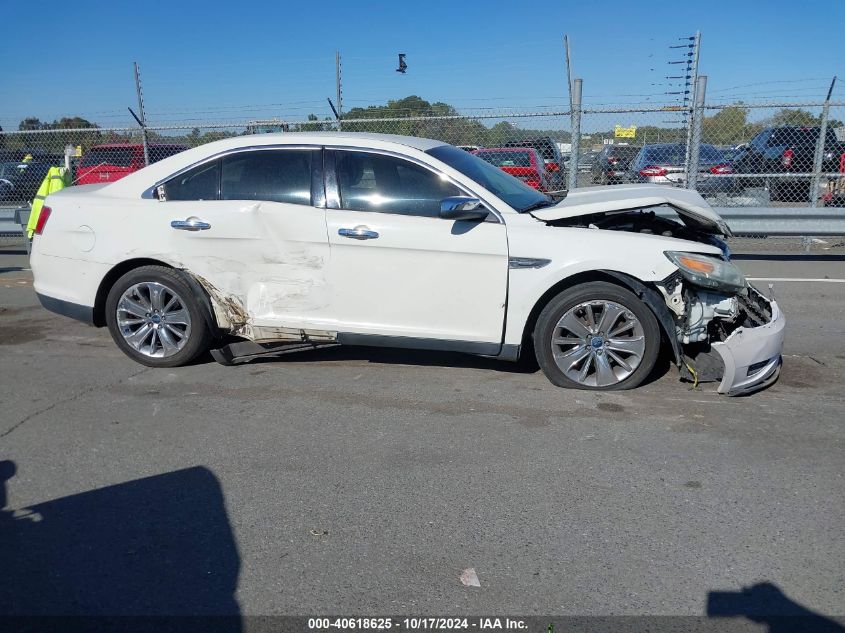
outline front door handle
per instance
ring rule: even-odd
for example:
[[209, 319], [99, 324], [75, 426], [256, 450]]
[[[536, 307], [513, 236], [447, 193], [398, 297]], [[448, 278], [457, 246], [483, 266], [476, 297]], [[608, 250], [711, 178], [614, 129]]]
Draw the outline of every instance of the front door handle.
[[173, 229], [191, 231], [197, 231], [211, 229], [211, 224], [193, 216], [185, 220], [175, 220], [171, 221], [170, 225]]
[[342, 228], [338, 230], [338, 234], [341, 236], [360, 240], [375, 239], [379, 237], [379, 233], [371, 230], [366, 226], [361, 225], [354, 228]]

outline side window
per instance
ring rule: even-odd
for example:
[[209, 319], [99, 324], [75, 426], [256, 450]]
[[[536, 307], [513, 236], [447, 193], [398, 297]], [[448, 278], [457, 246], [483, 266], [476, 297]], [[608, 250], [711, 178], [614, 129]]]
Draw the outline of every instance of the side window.
[[388, 156], [364, 152], [338, 151], [336, 155], [336, 166], [342, 209], [434, 217], [439, 217], [441, 199], [462, 194], [457, 187], [430, 170], [405, 160]]
[[171, 179], [163, 185], [166, 201], [201, 200], [217, 200], [220, 176], [220, 160], [215, 161], [198, 166]]
[[311, 161], [314, 150], [262, 150], [246, 152], [224, 157], [222, 161], [221, 196], [225, 200], [260, 200], [305, 205], [311, 205]]

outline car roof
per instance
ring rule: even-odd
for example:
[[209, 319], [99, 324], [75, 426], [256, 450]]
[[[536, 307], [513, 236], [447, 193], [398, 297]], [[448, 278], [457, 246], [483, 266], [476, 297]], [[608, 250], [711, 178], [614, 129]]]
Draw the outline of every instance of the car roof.
[[392, 146], [402, 145], [422, 152], [448, 144], [441, 141], [425, 138], [385, 134], [354, 132], [289, 132], [241, 135], [216, 141], [188, 149], [176, 155], [166, 158], [106, 186], [103, 192], [112, 195], [133, 195], [146, 189], [158, 180], [165, 178], [177, 171], [220, 154], [235, 150], [269, 146], [292, 145], [336, 145], [354, 148], [358, 145], [357, 141], [362, 141], [361, 149], [388, 149]]

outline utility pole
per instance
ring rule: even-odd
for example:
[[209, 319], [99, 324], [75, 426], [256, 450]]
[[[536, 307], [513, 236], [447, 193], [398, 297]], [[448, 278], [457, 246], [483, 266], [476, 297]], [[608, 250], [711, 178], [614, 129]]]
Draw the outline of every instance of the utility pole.
[[147, 134], [145, 118], [145, 111], [141, 84], [139, 67], [137, 62], [133, 62], [134, 66], [134, 75], [139, 111], [139, 116], [142, 133], [143, 150], [144, 154], [145, 165], [150, 165]]
[[342, 129], [341, 117], [343, 113], [342, 102], [342, 89], [341, 66], [341, 59], [339, 51], [336, 51], [336, 88], [337, 110], [338, 131]]

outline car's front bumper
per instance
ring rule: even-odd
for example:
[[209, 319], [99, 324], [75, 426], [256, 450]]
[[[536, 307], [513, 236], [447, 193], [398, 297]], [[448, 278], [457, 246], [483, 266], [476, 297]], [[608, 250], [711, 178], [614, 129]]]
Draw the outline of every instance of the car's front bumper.
[[724, 364], [724, 372], [717, 392], [733, 396], [747, 394], [765, 387], [775, 382], [780, 372], [782, 351], [785, 331], [785, 319], [776, 302], [766, 298], [753, 287], [749, 287], [749, 300], [757, 303], [764, 302], [769, 306], [771, 314], [767, 323], [754, 327], [741, 327], [732, 332], [724, 341], [712, 343], [712, 349], [718, 353]]

